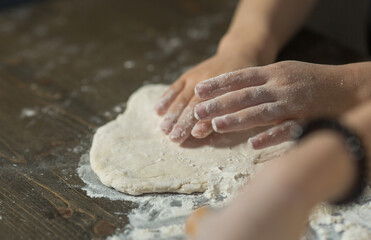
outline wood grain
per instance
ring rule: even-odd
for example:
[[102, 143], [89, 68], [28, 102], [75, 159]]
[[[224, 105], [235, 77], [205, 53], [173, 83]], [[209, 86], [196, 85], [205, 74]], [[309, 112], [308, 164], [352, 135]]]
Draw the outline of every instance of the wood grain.
[[[103, 239], [115, 232], [117, 228], [124, 228], [128, 222], [126, 216], [114, 214], [121, 211], [127, 213], [135, 206], [129, 202], [89, 198], [82, 189], [84, 185], [75, 172], [81, 155], [89, 150], [95, 129], [118, 115], [117, 107], [122, 110], [129, 95], [144, 83], [172, 83], [184, 70], [211, 55], [215, 51], [218, 40], [226, 29], [234, 8], [236, 1], [189, 0], [133, 1], [105, 1], [95, 0], [83, 1], [61, 0], [57, 1], [43, 1], [3, 11], [0, 16], [0, 106], [0, 239]], [[333, 42], [310, 32], [303, 30], [281, 54], [280, 59], [293, 59], [324, 63], [343, 63], [361, 60], [357, 55]], [[124, 68], [126, 60], [136, 64], [133, 68]]]

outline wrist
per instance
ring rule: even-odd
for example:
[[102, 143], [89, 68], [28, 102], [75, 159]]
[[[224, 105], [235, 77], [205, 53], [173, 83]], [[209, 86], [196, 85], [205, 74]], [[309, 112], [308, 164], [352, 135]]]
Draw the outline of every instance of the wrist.
[[276, 45], [272, 39], [266, 34], [257, 34], [253, 36], [249, 36], [245, 33], [227, 32], [222, 38], [218, 46], [217, 54], [223, 55], [227, 54], [232, 55], [230, 54], [238, 55], [251, 61], [255, 62], [257, 66], [267, 65], [273, 63], [276, 59], [278, 50], [276, 49]]
[[334, 131], [330, 130], [322, 130], [324, 131], [315, 132], [306, 137], [288, 156], [282, 163], [284, 169], [282, 172], [282, 177], [291, 191], [298, 194], [301, 198], [309, 206], [313, 206], [322, 201], [336, 201], [343, 198], [348, 192], [354, 184], [356, 172], [356, 166], [352, 160], [352, 156], [346, 149], [344, 140], [341, 135]]
[[342, 67], [346, 73], [348, 77], [349, 82], [348, 85], [354, 89], [356, 94], [355, 93], [355, 98], [358, 104], [359, 103], [363, 102], [371, 98], [371, 74], [370, 70], [371, 66], [371, 62], [359, 62], [361, 63], [357, 63], [342, 65]]
[[345, 114], [342, 118], [342, 122], [353, 129], [359, 136], [362, 139], [366, 153], [366, 157], [368, 157], [368, 163], [367, 167], [368, 173], [368, 182], [371, 183], [371, 163], [370, 159], [371, 155], [371, 113], [370, 108], [371, 110], [371, 102], [370, 100], [365, 103], [358, 106]]
[[[297, 167], [304, 164], [297, 164], [298, 159], [303, 162], [304, 159], [300, 152], [294, 150], [272, 161], [266, 165], [253, 181], [251, 185], [255, 184], [257, 189], [256, 191], [269, 192], [267, 199], [274, 199], [277, 205], [283, 208], [290, 206], [294, 207], [303, 212], [309, 211], [318, 203], [317, 196], [313, 196], [313, 193], [308, 188], [309, 182], [305, 172], [305, 167]], [[247, 195], [253, 196], [254, 194], [247, 192]], [[250, 187], [249, 191], [253, 191], [252, 187]]]

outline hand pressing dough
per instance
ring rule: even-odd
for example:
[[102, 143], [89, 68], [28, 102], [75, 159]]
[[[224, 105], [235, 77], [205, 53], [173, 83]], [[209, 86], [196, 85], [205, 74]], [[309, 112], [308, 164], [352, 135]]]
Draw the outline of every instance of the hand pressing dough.
[[92, 147], [90, 153], [90, 159], [91, 167], [105, 185], [112, 187], [119, 191], [134, 195], [139, 195], [144, 193], [165, 192], [190, 193], [197, 192], [203, 192], [208, 189], [215, 191], [227, 191], [234, 188], [236, 184], [246, 181], [247, 177], [253, 172], [256, 162], [279, 150], [286, 149], [288, 145], [281, 145], [262, 151], [254, 151], [247, 142], [249, 136], [255, 135], [257, 130], [228, 134], [215, 134], [203, 140], [191, 138], [181, 145], [171, 142], [168, 138], [159, 128], [161, 118], [154, 112], [154, 105], [168, 86], [164, 85], [146, 85], [135, 92], [129, 99], [126, 111], [114, 120], [99, 128], [94, 136]]

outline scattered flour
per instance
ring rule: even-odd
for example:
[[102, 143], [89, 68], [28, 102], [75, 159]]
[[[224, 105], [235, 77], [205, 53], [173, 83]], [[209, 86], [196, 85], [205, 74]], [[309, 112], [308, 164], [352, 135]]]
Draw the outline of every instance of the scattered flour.
[[115, 73], [115, 71], [113, 69], [109, 68], [103, 68], [98, 70], [93, 78], [94, 81], [99, 81], [105, 79], [109, 77], [112, 77]]
[[[219, 166], [210, 165], [210, 176], [208, 176], [207, 189], [203, 194], [193, 194], [189, 195], [179, 194], [149, 194], [138, 196], [131, 196], [117, 191], [102, 184], [91, 168], [88, 154], [82, 155], [77, 172], [86, 185], [83, 189], [91, 197], [104, 197], [113, 200], [123, 201], [123, 205], [128, 204], [125, 202], [132, 202], [136, 207], [126, 214], [130, 223], [123, 229], [118, 229], [116, 233], [107, 239], [113, 240], [130, 239], [140, 240], [165, 239], [184, 239], [184, 221], [194, 209], [204, 205], [208, 205], [214, 207], [219, 207], [225, 205], [232, 198], [234, 193], [243, 185], [260, 165], [264, 161], [283, 152], [288, 146], [279, 145], [274, 147], [277, 151], [251, 151], [248, 158], [252, 161], [247, 161], [242, 164], [251, 170], [244, 172], [229, 172]], [[362, 199], [358, 202], [348, 206], [339, 207], [329, 206], [325, 204], [319, 204], [313, 211], [309, 219], [308, 229], [301, 240], [328, 240], [371, 239], [371, 190], [368, 188]], [[241, 158], [226, 159], [230, 162], [237, 161], [235, 164], [245, 161], [247, 157]], [[81, 149], [76, 148], [72, 152], [79, 153]], [[222, 143], [230, 146], [230, 142], [224, 142]], [[212, 154], [214, 150], [210, 150], [210, 155]], [[115, 112], [115, 106], [111, 112]], [[159, 159], [162, 159], [160, 151]], [[200, 147], [200, 151], [205, 150]], [[245, 165], [249, 163], [249, 167]], [[128, 182], [125, 181], [127, 187]]]
[[184, 239], [184, 229], [183, 224], [187, 216], [198, 206], [202, 205], [209, 200], [204, 195], [200, 194], [187, 195], [181, 194], [166, 194], [156, 195], [158, 194], [139, 196], [132, 196], [124, 194], [113, 189], [109, 188], [102, 184], [90, 167], [89, 158], [88, 154], [82, 155], [79, 165], [78, 173], [80, 177], [87, 185], [83, 188], [89, 197], [104, 197], [113, 200], [129, 201], [135, 203], [139, 206], [133, 210], [127, 215], [130, 223], [126, 228], [117, 230], [116, 234], [108, 238], [110, 240], [133, 239], [137, 240], [164, 239]]
[[129, 60], [128, 60], [123, 63], [123, 67], [126, 69], [131, 69], [135, 67], [136, 65], [135, 61]]
[[81, 92], [87, 93], [88, 92], [95, 93], [96, 91], [95, 87], [86, 85], [82, 85], [80, 88]]
[[322, 240], [333, 239], [349, 240], [354, 239], [371, 239], [371, 190], [368, 186], [364, 195], [359, 202], [346, 206], [339, 207], [326, 205], [324, 203], [317, 206], [310, 217], [309, 227], [313, 229], [317, 234], [317, 238], [306, 238], [309, 239], [318, 239]]
[[[184, 231], [184, 222], [187, 217], [195, 209], [203, 205], [220, 206], [224, 204], [229, 200], [231, 196], [222, 196], [216, 197], [215, 193], [226, 192], [231, 192], [219, 189], [217, 184], [208, 191], [203, 194], [194, 194], [190, 195], [178, 194], [151, 194], [140, 196], [130, 196], [117, 191], [102, 184], [90, 167], [89, 158], [89, 154], [82, 154], [77, 171], [86, 186], [81, 189], [85, 190], [88, 196], [94, 198], [99, 198], [103, 197], [112, 200], [116, 200], [133, 202], [138, 206], [128, 213], [129, 224], [123, 229], [118, 229], [114, 235], [109, 237], [108, 240], [166, 240], [176, 240], [185, 238]], [[321, 204], [314, 209], [309, 222], [307, 231], [301, 240], [348, 240], [355, 239], [360, 240], [371, 239], [371, 190], [369, 187], [361, 201], [352, 205], [345, 207], [333, 207], [325, 204]]]
[[20, 118], [26, 118], [35, 116], [38, 112], [38, 110], [37, 109], [29, 108], [26, 108], [22, 109], [20, 116]]
[[[131, 196], [117, 191], [102, 184], [90, 167], [89, 158], [89, 154], [82, 154], [77, 171], [79, 176], [86, 185], [83, 189], [89, 197], [96, 198], [107, 198], [113, 201], [133, 202], [138, 206], [127, 214], [130, 223], [123, 229], [118, 229], [113, 236], [108, 237], [108, 240], [128, 240], [133, 239], [137, 240], [168, 239], [184, 239], [184, 222], [186, 218], [192, 211], [200, 206], [205, 205], [220, 206], [230, 199], [230, 196], [221, 196], [215, 197], [218, 193], [223, 192], [223, 189], [218, 189], [218, 179], [215, 179], [216, 185], [203, 194], [194, 194], [190, 195], [178, 194], [150, 194], [139, 196]], [[361, 202], [345, 208], [335, 208], [322, 204], [315, 209], [311, 215], [307, 233], [302, 239], [305, 240], [324, 239], [328, 240], [335, 239], [347, 240], [352, 239], [371, 239], [371, 191], [368, 191]], [[160, 51], [154, 52], [149, 52], [147, 58], [152, 61], [163, 56], [168, 56], [176, 53], [185, 42], [183, 38], [179, 38], [172, 35], [158, 38], [156, 42]], [[211, 33], [212, 26], [221, 20], [217, 16], [214, 23], [209, 24], [205, 23], [198, 29], [190, 28], [186, 31], [187, 36], [193, 40], [207, 39]], [[167, 69], [164, 76], [156, 76], [152, 81], [166, 80], [171, 81], [180, 75], [178, 63], [182, 60], [178, 59], [174, 64], [171, 69]], [[131, 69], [136, 66], [136, 62], [129, 60], [123, 63], [123, 68], [127, 69]], [[109, 71], [96, 74], [101, 78], [111, 75]], [[114, 107], [112, 114], [120, 112], [120, 107]], [[146, 69], [150, 72], [154, 70], [153, 65], [148, 65]], [[173, 69], [177, 69], [177, 71], [169, 72]], [[188, 69], [182, 69], [182, 73]], [[182, 56], [187, 54], [176, 54]], [[197, 25], [192, 22], [192, 26]]]
[[171, 37], [167, 38], [163, 37], [159, 37], [156, 41], [156, 42], [158, 46], [165, 55], [171, 55], [177, 49], [182, 45], [182, 40], [178, 37]]

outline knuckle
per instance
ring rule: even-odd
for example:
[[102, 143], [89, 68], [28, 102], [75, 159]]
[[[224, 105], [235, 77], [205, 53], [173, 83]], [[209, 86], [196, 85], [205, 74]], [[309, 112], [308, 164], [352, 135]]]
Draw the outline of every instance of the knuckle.
[[224, 107], [222, 102], [219, 100], [214, 100], [210, 102], [208, 102], [210, 103], [206, 105], [207, 112], [210, 113], [218, 113], [223, 111], [225, 107]]
[[266, 98], [272, 96], [272, 94], [270, 88], [263, 85], [261, 86], [253, 87], [244, 89], [242, 90], [241, 97], [243, 100], [244, 101], [249, 101], [257, 99], [261, 99]]
[[250, 67], [234, 72], [236, 75], [237, 76], [242, 76], [240, 77], [244, 79], [247, 78], [249, 76], [254, 76], [258, 75], [258, 74], [260, 71], [260, 67]]
[[233, 125], [240, 122], [239, 120], [241, 117], [233, 115], [227, 115], [224, 119], [225, 122], [227, 126]]
[[174, 91], [178, 92], [181, 91], [182, 88], [184, 87], [185, 81], [183, 78], [179, 78], [179, 79], [175, 81], [175, 82], [171, 84], [168, 91], [167, 92], [171, 90]]
[[180, 96], [177, 102], [177, 103], [182, 104], [184, 104], [188, 102], [188, 98], [183, 94], [184, 95]]
[[239, 94], [241, 96], [237, 96], [237, 98], [239, 98], [244, 102], [251, 100], [253, 98], [257, 97], [257, 92], [255, 88], [246, 88], [242, 90], [241, 90]]
[[294, 62], [295, 61], [288, 60], [286, 61], [284, 61], [278, 62], [274, 64], [270, 65], [271, 69], [271, 73], [276, 76], [283, 76], [290, 72], [290, 69]]
[[271, 73], [276, 74], [281, 74], [285, 72], [286, 70], [287, 62], [285, 61], [281, 61], [283, 62], [278, 62], [269, 66], [271, 66]]
[[226, 81], [230, 81], [229, 82], [233, 80], [234, 83], [238, 85], [247, 80], [248, 78], [246, 72], [247, 70], [248, 74], [253, 75], [255, 74], [253, 69], [243, 69], [245, 70], [241, 70], [229, 73], [228, 74], [226, 78]]

